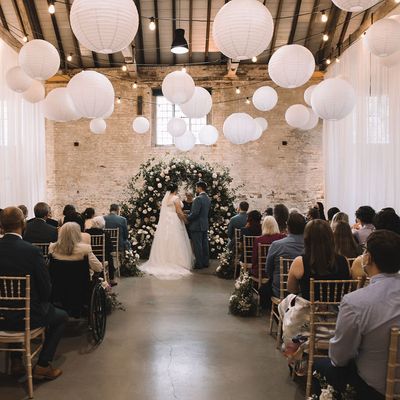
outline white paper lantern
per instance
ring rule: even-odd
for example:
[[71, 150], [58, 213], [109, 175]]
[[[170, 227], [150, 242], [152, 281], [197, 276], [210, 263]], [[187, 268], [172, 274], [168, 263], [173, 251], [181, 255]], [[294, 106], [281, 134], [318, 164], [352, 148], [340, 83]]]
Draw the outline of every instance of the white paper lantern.
[[139, 134], [143, 134], [147, 133], [150, 128], [150, 123], [148, 119], [142, 116], [139, 116], [134, 119], [132, 126], [134, 131]]
[[305, 101], [307, 105], [311, 106], [311, 96], [313, 91], [317, 85], [311, 85], [305, 90], [304, 95], [304, 101]]
[[196, 87], [193, 96], [186, 102], [180, 105], [181, 110], [187, 117], [192, 118], [200, 118], [204, 117], [211, 111], [212, 105], [212, 98], [209, 92], [205, 89], [201, 87]]
[[167, 126], [167, 130], [173, 137], [177, 137], [181, 136], [186, 132], [187, 128], [186, 122], [183, 119], [179, 118], [173, 118], [168, 122]]
[[309, 118], [307, 122], [304, 126], [300, 127], [302, 128], [300, 129], [305, 131], [313, 129], [318, 125], [319, 119], [318, 115], [312, 110], [312, 108], [307, 107], [307, 109], [309, 113]]
[[257, 56], [267, 49], [272, 37], [274, 28], [273, 19], [269, 11], [263, 4], [256, 0], [232, 0], [224, 5], [218, 12], [214, 18], [212, 34], [216, 47], [226, 56], [235, 60], [245, 60]]
[[7, 71], [6, 76], [6, 81], [9, 88], [14, 91], [18, 93], [22, 93], [29, 89], [29, 87], [33, 84], [34, 80], [23, 71], [21, 67], [15, 66]]
[[43, 84], [39, 81], [34, 80], [32, 84], [28, 89], [28, 90], [23, 93], [22, 96], [25, 100], [31, 103], [37, 103], [45, 99], [45, 89]]
[[262, 130], [262, 132], [266, 131], [268, 127], [268, 123], [266, 119], [262, 117], [258, 117], [254, 119], [256, 123], [257, 123], [261, 126]]
[[30, 76], [31, 78], [44, 81], [50, 78], [56, 74], [60, 67], [60, 58], [57, 49], [50, 43], [44, 40], [39, 39], [35, 39], [26, 43], [21, 49], [18, 56], [19, 64], [26, 74]]
[[315, 62], [313, 54], [308, 49], [303, 46], [295, 44], [282, 46], [274, 52], [268, 64], [268, 72], [271, 79], [279, 86], [285, 88], [295, 88], [304, 85], [313, 75], [315, 68]]
[[312, 94], [311, 99], [312, 108], [319, 117], [326, 120], [338, 120], [342, 119], [352, 112], [356, 102], [356, 95], [352, 85], [345, 80], [338, 78], [331, 78], [323, 81], [317, 85]]
[[97, 118], [90, 121], [90, 131], [95, 134], [101, 134], [105, 132], [107, 126], [105, 120], [101, 118]]
[[379, 2], [379, 0], [332, 0], [333, 3], [339, 8], [345, 11], [352, 12], [360, 12], [368, 9], [373, 6]]
[[250, 115], [246, 113], [234, 113], [229, 116], [225, 119], [223, 126], [223, 131], [224, 135], [231, 143], [236, 144], [243, 144], [250, 141], [256, 129], [256, 123]]
[[253, 104], [255, 108], [261, 111], [268, 111], [274, 108], [278, 101], [278, 96], [276, 90], [268, 86], [264, 86], [257, 89], [254, 93], [252, 99]]
[[210, 125], [206, 125], [200, 130], [199, 135], [199, 140], [201, 144], [208, 145], [212, 145], [216, 143], [218, 139], [219, 134], [217, 129], [214, 126]]
[[253, 141], [255, 141], [262, 137], [263, 132], [263, 129], [260, 123], [255, 120], [254, 119], [255, 123], [255, 130], [253, 132], [250, 140]]
[[162, 90], [163, 94], [171, 103], [176, 104], [181, 104], [186, 102], [190, 100], [194, 93], [195, 89], [195, 84], [191, 76], [185, 72], [181, 71], [175, 71], [168, 74], [164, 79], [162, 83]]
[[381, 64], [389, 68], [394, 67], [400, 64], [400, 51], [398, 51], [393, 54], [389, 56], [385, 57], [379, 57], [379, 60]]
[[67, 89], [73, 101], [78, 112], [84, 117], [93, 119], [94, 118], [100, 118], [107, 114], [112, 106], [114, 101], [115, 95], [114, 89], [109, 79], [102, 74], [94, 71], [82, 71], [74, 76], [67, 85]]
[[137, 8], [132, 0], [74, 0], [71, 8], [70, 17], [71, 28], [80, 43], [90, 50], [98, 53], [109, 54], [118, 52], [130, 46], [133, 41], [138, 29], [139, 19]]
[[385, 18], [375, 22], [367, 31], [364, 39], [364, 43], [368, 50], [375, 55], [381, 57], [389, 56], [400, 50], [400, 23], [393, 19], [389, 18]]
[[296, 104], [291, 106], [286, 110], [285, 117], [286, 122], [292, 127], [295, 128], [301, 128], [306, 125], [309, 119], [309, 113], [307, 107], [301, 104]]
[[187, 130], [184, 135], [175, 138], [175, 147], [182, 151], [187, 151], [192, 150], [195, 146], [196, 141], [195, 137], [191, 131]]
[[111, 117], [112, 113], [113, 115], [114, 109], [114, 103], [113, 101], [112, 105], [107, 113], [100, 118], [105, 119], [106, 119], [110, 117]]
[[74, 104], [66, 88], [55, 88], [48, 93], [43, 103], [43, 108], [45, 117], [50, 120], [61, 122], [65, 122], [79, 119], [81, 116], [76, 109]]

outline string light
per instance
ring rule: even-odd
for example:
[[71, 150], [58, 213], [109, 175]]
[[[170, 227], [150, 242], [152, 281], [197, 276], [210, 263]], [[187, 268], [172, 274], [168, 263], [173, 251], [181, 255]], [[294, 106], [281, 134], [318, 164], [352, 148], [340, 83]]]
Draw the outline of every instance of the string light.
[[395, 0], [395, 3], [398, 4], [400, 3], [400, 0]]
[[321, 14], [321, 21], [325, 23], [326, 21], [327, 23], [328, 17], [325, 12], [326, 11], [322, 11]]
[[118, 103], [116, 104], [121, 104], [121, 97], [118, 97], [116, 102]]
[[248, 105], [250, 104], [250, 100], [247, 96], [245, 103]]
[[336, 63], [340, 63], [340, 58], [338, 57], [336, 57], [336, 61], [335, 59]]
[[124, 64], [121, 68], [123, 72], [126, 72], [127, 70], [127, 66], [125, 65]]
[[253, 57], [252, 58], [252, 62], [255, 63], [257, 62], [257, 57], [255, 56]]
[[149, 28], [151, 31], [155, 31], [156, 29], [156, 24], [155, 19], [156, 18], [152, 17], [151, 16], [149, 24]]
[[181, 71], [186, 73], [187, 71], [186, 67], [184, 65], [181, 69]]
[[240, 94], [241, 92], [240, 88], [238, 87], [236, 87], [236, 91], [235, 89], [236, 94]]
[[28, 37], [27, 36], [23, 36], [22, 41], [23, 39], [24, 44], [25, 43], [28, 41]]
[[67, 61], [70, 62], [72, 61], [72, 53], [70, 53], [67, 57]]
[[323, 41], [326, 41], [324, 42], [328, 41], [329, 37], [327, 34], [324, 34], [323, 37]]
[[51, 14], [54, 14], [56, 10], [55, 9], [54, 1], [51, 1], [48, 8], [48, 12]]
[[330, 65], [331, 63], [331, 59], [329, 58], [327, 59], [325, 60], [327, 61], [325, 61], [327, 65]]
[[136, 81], [132, 84], [132, 88], [135, 89], [137, 89], [137, 85], [138, 86]]

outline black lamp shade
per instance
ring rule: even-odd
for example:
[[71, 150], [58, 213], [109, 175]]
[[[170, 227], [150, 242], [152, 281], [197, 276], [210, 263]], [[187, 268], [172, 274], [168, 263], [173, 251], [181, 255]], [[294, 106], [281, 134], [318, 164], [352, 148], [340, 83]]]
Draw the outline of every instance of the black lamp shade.
[[174, 39], [171, 46], [171, 52], [175, 53], [176, 54], [184, 54], [188, 52], [189, 51], [189, 47], [187, 42], [184, 36], [186, 30], [182, 29], [176, 29], [175, 32]]

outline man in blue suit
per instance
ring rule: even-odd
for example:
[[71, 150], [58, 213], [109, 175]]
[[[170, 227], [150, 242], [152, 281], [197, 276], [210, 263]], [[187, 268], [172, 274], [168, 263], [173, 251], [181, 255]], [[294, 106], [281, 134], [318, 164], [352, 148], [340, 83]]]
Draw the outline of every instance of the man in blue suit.
[[126, 218], [119, 215], [120, 209], [117, 204], [111, 204], [110, 209], [110, 213], [104, 217], [106, 222], [106, 226], [105, 224], [106, 229], [114, 229], [119, 228], [119, 250], [123, 251], [130, 248], [128, 237], [128, 229], [127, 222]]
[[207, 184], [200, 180], [196, 185], [196, 192], [198, 196], [196, 198], [193, 202], [191, 211], [188, 217], [189, 229], [194, 249], [195, 257], [196, 260], [194, 269], [198, 269], [207, 268], [209, 265], [209, 248], [208, 235], [209, 223], [208, 219], [211, 201], [206, 192]]

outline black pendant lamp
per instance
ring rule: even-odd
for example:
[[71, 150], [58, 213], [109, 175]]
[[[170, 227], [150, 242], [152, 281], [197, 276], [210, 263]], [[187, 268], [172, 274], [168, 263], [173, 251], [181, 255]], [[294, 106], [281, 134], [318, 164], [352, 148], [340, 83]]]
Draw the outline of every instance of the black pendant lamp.
[[171, 52], [175, 54], [184, 54], [188, 52], [189, 51], [189, 47], [187, 42], [184, 36], [185, 32], [185, 30], [179, 28], [175, 30], [175, 33], [173, 41], [171, 47]]

